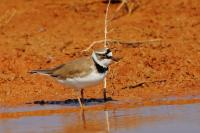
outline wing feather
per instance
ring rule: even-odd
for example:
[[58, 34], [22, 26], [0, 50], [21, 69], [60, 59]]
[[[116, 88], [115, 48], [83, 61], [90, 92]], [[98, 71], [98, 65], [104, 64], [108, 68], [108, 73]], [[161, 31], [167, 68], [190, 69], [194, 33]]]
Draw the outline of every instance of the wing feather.
[[91, 58], [82, 58], [75, 60], [59, 66], [51, 70], [52, 71], [48, 74], [51, 75], [53, 77], [55, 77], [59, 79], [64, 79], [68, 78], [81, 77], [85, 76], [90, 73], [91, 73], [92, 69], [91, 65], [93, 65], [93, 60], [92, 62]]

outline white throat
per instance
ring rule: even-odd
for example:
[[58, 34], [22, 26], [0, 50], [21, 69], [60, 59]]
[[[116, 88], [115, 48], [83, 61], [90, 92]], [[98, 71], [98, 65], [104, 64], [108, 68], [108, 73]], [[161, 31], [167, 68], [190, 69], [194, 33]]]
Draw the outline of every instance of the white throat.
[[101, 66], [106, 68], [106, 66], [100, 61], [98, 59], [94, 51], [92, 54], [92, 56], [93, 60], [98, 64]]

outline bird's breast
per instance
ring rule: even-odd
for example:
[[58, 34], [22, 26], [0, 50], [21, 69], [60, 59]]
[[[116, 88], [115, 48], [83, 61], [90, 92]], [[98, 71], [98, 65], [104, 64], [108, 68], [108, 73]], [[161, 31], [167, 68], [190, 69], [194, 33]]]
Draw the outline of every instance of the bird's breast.
[[82, 77], [68, 78], [64, 80], [60, 80], [60, 82], [66, 85], [76, 88], [81, 88], [79, 89], [92, 86], [96, 85], [105, 78], [105, 77], [107, 73], [108, 72], [103, 73], [99, 73], [95, 71], [93, 71], [93, 72], [86, 76]]

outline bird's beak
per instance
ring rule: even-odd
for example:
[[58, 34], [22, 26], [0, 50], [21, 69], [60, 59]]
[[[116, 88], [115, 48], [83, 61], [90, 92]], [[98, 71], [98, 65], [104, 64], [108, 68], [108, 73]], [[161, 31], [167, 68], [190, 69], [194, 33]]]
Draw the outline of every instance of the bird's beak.
[[116, 62], [117, 62], [122, 58], [118, 57], [113, 57], [113, 55], [111, 59]]

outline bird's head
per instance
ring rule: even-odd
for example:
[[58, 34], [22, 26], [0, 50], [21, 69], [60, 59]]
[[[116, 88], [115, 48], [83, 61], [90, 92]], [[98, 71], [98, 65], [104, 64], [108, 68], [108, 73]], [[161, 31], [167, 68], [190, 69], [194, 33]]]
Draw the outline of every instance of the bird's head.
[[104, 66], [107, 67], [114, 61], [118, 61], [119, 59], [114, 57], [112, 54], [111, 50], [108, 48], [103, 48], [105, 49], [98, 50], [93, 52], [92, 56], [95, 61], [99, 64]]

